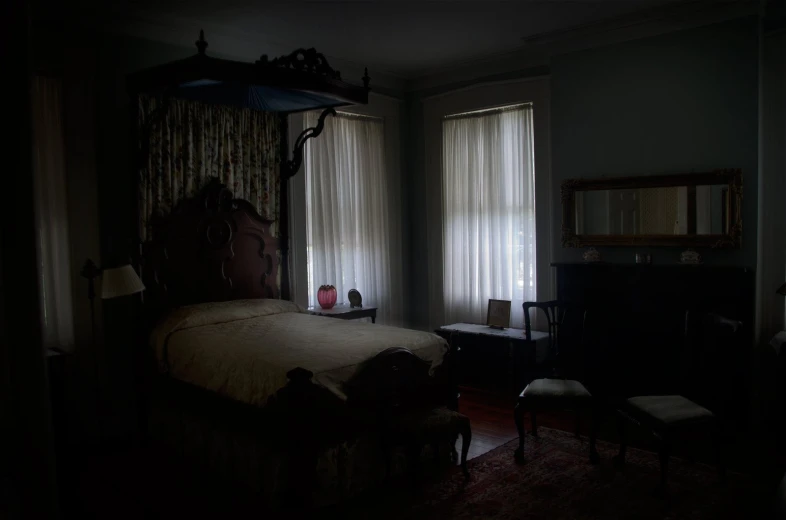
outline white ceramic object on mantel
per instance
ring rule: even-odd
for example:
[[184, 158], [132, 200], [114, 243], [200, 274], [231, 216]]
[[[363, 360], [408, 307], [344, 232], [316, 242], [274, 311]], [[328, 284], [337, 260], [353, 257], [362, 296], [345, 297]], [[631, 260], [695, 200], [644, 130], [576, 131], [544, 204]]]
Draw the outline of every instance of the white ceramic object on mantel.
[[680, 262], [682, 264], [687, 264], [694, 265], [702, 263], [701, 256], [698, 252], [693, 250], [689, 249], [681, 253]]
[[583, 253], [582, 257], [585, 262], [600, 262], [601, 258], [600, 254], [594, 247], [590, 247], [588, 250]]

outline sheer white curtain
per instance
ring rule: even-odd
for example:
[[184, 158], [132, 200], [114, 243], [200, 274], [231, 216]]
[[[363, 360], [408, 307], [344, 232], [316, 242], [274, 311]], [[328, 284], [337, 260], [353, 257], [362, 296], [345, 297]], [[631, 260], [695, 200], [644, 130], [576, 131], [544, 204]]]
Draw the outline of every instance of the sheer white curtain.
[[35, 207], [43, 345], [48, 348], [55, 347], [63, 349], [71, 348], [74, 340], [71, 286], [71, 274], [66, 192], [63, 120], [62, 84], [60, 79], [40, 76], [33, 79], [31, 97], [32, 106]]
[[[384, 149], [384, 123], [382, 119], [340, 113], [335, 117], [327, 117], [322, 135], [308, 142], [306, 150], [307, 248], [309, 305], [317, 305], [316, 294], [319, 286], [326, 284], [336, 285], [339, 303], [347, 303], [347, 292], [354, 287], [360, 291], [364, 304], [377, 304], [378, 318], [381, 323], [400, 324], [402, 311], [400, 283], [401, 264], [399, 251], [393, 251], [391, 245], [397, 243], [392, 237], [391, 210], [396, 216], [401, 208], [391, 208], [389, 197], [392, 180], [387, 173]], [[311, 127], [317, 124], [318, 113], [307, 113], [306, 126]]]
[[512, 300], [511, 326], [522, 327], [521, 306], [524, 301], [535, 300], [536, 291], [535, 194], [532, 112], [531, 105], [521, 105], [502, 109], [450, 116], [443, 121], [443, 152], [442, 169], [444, 274], [443, 287], [446, 323], [464, 322], [485, 323], [488, 299]]

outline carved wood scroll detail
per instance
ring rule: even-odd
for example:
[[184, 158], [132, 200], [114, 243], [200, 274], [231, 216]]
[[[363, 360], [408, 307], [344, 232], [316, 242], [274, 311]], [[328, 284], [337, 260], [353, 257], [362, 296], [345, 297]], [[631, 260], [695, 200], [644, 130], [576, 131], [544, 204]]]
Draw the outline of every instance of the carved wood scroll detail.
[[325, 120], [328, 115], [336, 116], [336, 111], [332, 108], [326, 108], [320, 115], [316, 126], [304, 130], [297, 138], [294, 144], [293, 159], [287, 159], [282, 166], [282, 172], [284, 179], [288, 179], [294, 176], [299, 170], [302, 164], [304, 147], [307, 140], [318, 137], [324, 129]]
[[146, 302], [161, 311], [176, 306], [207, 302], [251, 298], [278, 298], [280, 293], [278, 285], [279, 249], [278, 239], [270, 234], [271, 221], [264, 220], [248, 201], [233, 198], [233, 193], [214, 177], [194, 198], [183, 200], [171, 214], [152, 218], [152, 239], [143, 244], [142, 274], [146, 287]]
[[289, 54], [275, 58], [269, 59], [267, 55], [262, 55], [256, 63], [261, 66], [287, 68], [322, 75], [332, 79], [341, 80], [341, 76], [340, 71], [333, 69], [330, 65], [324, 54], [317, 52], [315, 48], [299, 48]]

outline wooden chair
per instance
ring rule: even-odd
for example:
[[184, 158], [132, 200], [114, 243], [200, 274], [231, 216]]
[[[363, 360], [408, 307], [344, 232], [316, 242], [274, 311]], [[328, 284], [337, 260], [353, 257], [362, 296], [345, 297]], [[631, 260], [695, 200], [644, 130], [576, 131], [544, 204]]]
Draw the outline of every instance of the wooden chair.
[[[366, 418], [366, 423], [379, 433], [386, 462], [386, 480], [390, 475], [390, 460], [392, 448], [404, 445], [410, 457], [410, 470], [415, 483], [422, 448], [429, 443], [434, 449], [436, 458], [439, 443], [449, 439], [454, 443], [461, 434], [462, 444], [460, 463], [464, 474], [468, 479], [467, 456], [471, 440], [470, 419], [446, 406], [456, 398], [445, 385], [436, 383], [429, 375], [430, 364], [420, 359], [406, 348], [395, 347], [387, 349], [365, 363], [353, 379], [344, 386], [349, 405]], [[457, 456], [454, 448], [451, 454], [455, 460]]]
[[668, 466], [672, 442], [689, 433], [709, 433], [714, 443], [719, 473], [722, 482], [724, 475], [722, 452], [724, 429], [722, 420], [726, 416], [725, 409], [734, 386], [726, 377], [731, 360], [730, 353], [739, 336], [742, 324], [713, 313], [700, 313], [688, 311], [685, 320], [685, 343], [675, 364], [678, 368], [673, 377], [663, 376], [672, 381], [667, 385], [670, 390], [661, 395], [649, 395], [632, 397], [623, 401], [619, 407], [620, 450], [613, 460], [618, 467], [624, 466], [626, 451], [625, 424], [630, 421], [649, 430], [658, 441], [660, 462], [660, 482], [657, 493], [666, 494]]
[[[519, 396], [517, 405], [514, 412], [514, 418], [519, 434], [519, 446], [515, 453], [516, 462], [522, 463], [524, 459], [525, 431], [523, 423], [524, 413], [529, 412], [531, 416], [532, 434], [537, 438], [537, 412], [544, 410], [554, 410], [571, 409], [576, 411], [576, 435], [579, 435], [582, 414], [592, 410], [593, 400], [590, 393], [581, 381], [584, 362], [580, 359], [584, 354], [580, 335], [574, 343], [574, 348], [570, 351], [561, 349], [560, 331], [568, 316], [573, 316], [580, 320], [580, 326], [570, 330], [583, 330], [583, 313], [576, 309], [567, 310], [566, 306], [557, 301], [547, 302], [525, 302], [523, 306], [525, 319], [525, 334], [528, 341], [532, 341], [531, 321], [529, 312], [531, 308], [540, 309], [545, 313], [548, 325], [548, 354], [544, 366], [545, 370], [540, 371], [542, 375], [529, 383]], [[600, 461], [596, 450], [594, 415], [590, 438], [590, 460], [593, 464]]]

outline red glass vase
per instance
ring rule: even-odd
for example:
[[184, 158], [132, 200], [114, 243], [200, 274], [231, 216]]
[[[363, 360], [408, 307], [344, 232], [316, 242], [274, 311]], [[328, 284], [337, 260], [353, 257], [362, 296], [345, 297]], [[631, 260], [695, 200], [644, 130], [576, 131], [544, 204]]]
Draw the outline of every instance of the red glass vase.
[[332, 285], [321, 285], [318, 291], [317, 298], [318, 302], [322, 309], [330, 309], [336, 304], [337, 298], [337, 292], [336, 288]]

